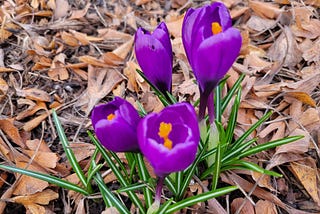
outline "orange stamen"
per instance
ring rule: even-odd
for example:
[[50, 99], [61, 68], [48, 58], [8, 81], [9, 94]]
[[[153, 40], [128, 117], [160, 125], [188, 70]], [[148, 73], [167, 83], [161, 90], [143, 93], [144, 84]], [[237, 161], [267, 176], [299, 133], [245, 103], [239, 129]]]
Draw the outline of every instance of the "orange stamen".
[[215, 35], [222, 32], [222, 28], [220, 24], [217, 22], [212, 22], [212, 27], [211, 25], [212, 33]]
[[159, 127], [159, 131], [158, 133], [159, 137], [163, 138], [164, 142], [164, 144], [163, 145], [170, 150], [172, 149], [173, 144], [171, 140], [169, 139], [169, 135], [172, 130], [172, 124], [170, 123], [161, 122]]
[[115, 114], [111, 113], [107, 116], [107, 120], [111, 121], [112, 120], [115, 118]]

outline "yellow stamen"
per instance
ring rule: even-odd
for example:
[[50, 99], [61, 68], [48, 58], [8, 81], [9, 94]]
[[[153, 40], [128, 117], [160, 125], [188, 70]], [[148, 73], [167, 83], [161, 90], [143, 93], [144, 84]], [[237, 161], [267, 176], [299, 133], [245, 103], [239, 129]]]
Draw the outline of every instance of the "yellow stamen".
[[220, 24], [217, 22], [212, 22], [212, 27], [211, 25], [212, 32], [214, 35], [222, 32], [222, 28]]
[[107, 116], [107, 120], [111, 121], [112, 120], [115, 118], [115, 114], [111, 113]]
[[172, 146], [173, 144], [171, 140], [167, 138], [164, 139], [164, 144], [163, 145], [170, 150], [172, 149]]
[[160, 124], [159, 131], [158, 135], [162, 138], [168, 138], [169, 135], [172, 129], [172, 124], [170, 123], [161, 122]]
[[169, 139], [169, 135], [172, 130], [172, 124], [170, 123], [161, 122], [159, 127], [159, 131], [158, 133], [159, 137], [163, 138], [164, 142], [164, 144], [163, 145], [170, 150], [171, 149], [172, 149], [173, 144], [171, 140]]

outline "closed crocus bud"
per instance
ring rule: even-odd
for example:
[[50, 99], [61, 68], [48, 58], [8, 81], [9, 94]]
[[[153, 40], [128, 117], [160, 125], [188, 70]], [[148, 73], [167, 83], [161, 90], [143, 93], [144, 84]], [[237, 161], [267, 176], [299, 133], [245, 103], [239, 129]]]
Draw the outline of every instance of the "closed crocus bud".
[[135, 54], [138, 62], [143, 72], [150, 82], [154, 85], [164, 94], [166, 94], [166, 91], [171, 91], [172, 74], [172, 67], [173, 59], [172, 48], [169, 33], [165, 23], [163, 22], [158, 25], [158, 26], [152, 33], [142, 28], [138, 29], [135, 35]]
[[137, 138], [137, 131], [136, 133], [137, 126], [140, 120], [138, 113], [134, 107], [127, 101], [119, 97], [115, 97], [114, 100], [106, 104], [98, 105], [93, 109], [91, 118], [93, 127], [97, 137], [103, 146], [110, 150], [114, 152], [132, 152], [139, 151], [139, 148]]
[[[185, 50], [189, 61], [199, 85], [202, 102], [202, 105], [207, 105], [207, 101], [213, 90], [231, 67], [238, 55], [241, 47], [242, 40], [240, 32], [235, 27], [233, 29], [230, 14], [224, 4], [219, 2], [216, 2], [210, 5], [207, 5], [197, 9], [189, 9], [184, 18], [182, 29], [182, 37]], [[203, 120], [205, 108], [200, 106], [199, 118]]]
[[138, 126], [138, 139], [141, 151], [151, 164], [157, 176], [162, 178], [171, 173], [183, 170], [185, 169], [194, 161], [200, 139], [198, 123], [194, 109], [189, 103], [178, 103], [165, 108], [159, 113], [151, 113], [141, 120]]

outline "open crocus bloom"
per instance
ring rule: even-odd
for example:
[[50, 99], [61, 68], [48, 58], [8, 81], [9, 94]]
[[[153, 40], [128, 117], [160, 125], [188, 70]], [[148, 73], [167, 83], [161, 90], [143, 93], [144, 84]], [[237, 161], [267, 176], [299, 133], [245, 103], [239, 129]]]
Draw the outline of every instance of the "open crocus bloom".
[[[242, 40], [240, 32], [235, 27], [233, 29], [230, 14], [224, 4], [219, 2], [216, 2], [210, 5], [207, 5], [197, 9], [189, 9], [184, 18], [182, 29], [182, 37], [185, 50], [189, 61], [199, 85], [201, 96], [206, 100], [213, 90], [231, 67], [238, 55], [241, 47]], [[202, 102], [206, 105], [206, 101]], [[204, 115], [200, 115], [202, 118]]]
[[143, 72], [150, 82], [158, 88], [162, 93], [166, 94], [166, 91], [171, 91], [172, 73], [172, 67], [173, 59], [172, 48], [169, 33], [165, 23], [163, 21], [152, 33], [142, 28], [138, 29], [135, 35], [135, 52], [137, 60]]
[[189, 103], [179, 103], [167, 107], [159, 113], [151, 113], [141, 120], [138, 126], [138, 140], [141, 152], [149, 161], [154, 169], [155, 173], [160, 177], [163, 177], [171, 173], [185, 169], [194, 161], [200, 138], [198, 123], [194, 109]]
[[93, 127], [97, 137], [103, 146], [112, 151], [117, 152], [130, 152], [139, 151], [136, 129], [138, 124], [140, 120], [138, 113], [134, 107], [127, 101], [119, 97], [115, 97], [114, 100], [108, 103], [97, 106], [93, 109], [91, 117]]

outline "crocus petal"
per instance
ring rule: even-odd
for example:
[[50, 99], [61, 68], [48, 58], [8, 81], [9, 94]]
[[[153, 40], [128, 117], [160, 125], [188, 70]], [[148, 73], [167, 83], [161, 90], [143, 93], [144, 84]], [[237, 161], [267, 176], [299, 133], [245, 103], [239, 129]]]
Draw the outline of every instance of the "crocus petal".
[[204, 6], [195, 10], [191, 8], [186, 12], [182, 27], [182, 36], [183, 42], [188, 59], [192, 62], [192, 57], [190, 56], [193, 50], [193, 48], [198, 46], [201, 42], [195, 42], [194, 39], [199, 33], [199, 29], [205, 27], [202, 33], [203, 40], [204, 39], [212, 35], [211, 27], [211, 23], [218, 22], [221, 26], [223, 30], [230, 28], [232, 24], [230, 15], [227, 8], [223, 4], [219, 2], [215, 2], [214, 4]]
[[170, 58], [173, 58], [172, 47], [169, 35], [170, 35], [167, 27], [165, 23], [163, 22], [161, 22], [158, 26], [153, 32], [152, 34], [154, 38], [155, 38], [161, 42], [163, 46], [167, 51], [167, 54], [168, 52]]
[[[97, 137], [103, 146], [112, 151], [117, 152], [132, 152], [139, 151], [139, 146], [138, 146], [136, 130], [138, 124], [140, 120], [138, 113], [132, 105], [127, 101], [119, 97], [115, 97], [115, 99], [109, 103], [100, 105], [95, 107], [92, 112], [91, 119]], [[107, 117], [112, 116], [111, 119]]]
[[[164, 176], [172, 172], [183, 170], [189, 166], [194, 161], [200, 137], [198, 124], [195, 112], [192, 106], [186, 103], [179, 103], [167, 107], [159, 113], [151, 113], [141, 120], [138, 126], [138, 141], [140, 146], [140, 150], [149, 161], [153, 167], [155, 172], [158, 176]], [[172, 130], [168, 137], [172, 141], [173, 145], [171, 149], [169, 149], [163, 145], [164, 140], [159, 137], [159, 124], [163, 122], [172, 124]]]
[[171, 91], [172, 71], [173, 56], [172, 51], [169, 34], [167, 29], [164, 23], [161, 23], [152, 34], [145, 30], [141, 28], [138, 29], [135, 36], [135, 52], [137, 60], [141, 68], [145, 75], [149, 80], [152, 83], [162, 92]]
[[96, 124], [95, 128], [95, 132], [97, 136], [97, 137], [103, 146], [110, 150], [114, 152], [118, 152], [139, 151], [139, 148], [137, 140], [136, 131], [135, 129], [125, 122], [126, 121], [122, 119], [115, 121], [101, 120]]
[[196, 76], [200, 85], [201, 90], [211, 92], [216, 85], [220, 80], [226, 73], [232, 65], [239, 53], [241, 46], [241, 41], [242, 41], [240, 33], [236, 28], [230, 28], [224, 32], [212, 36], [204, 40], [200, 45], [198, 49], [193, 51], [194, 67], [194, 73], [196, 73]]

